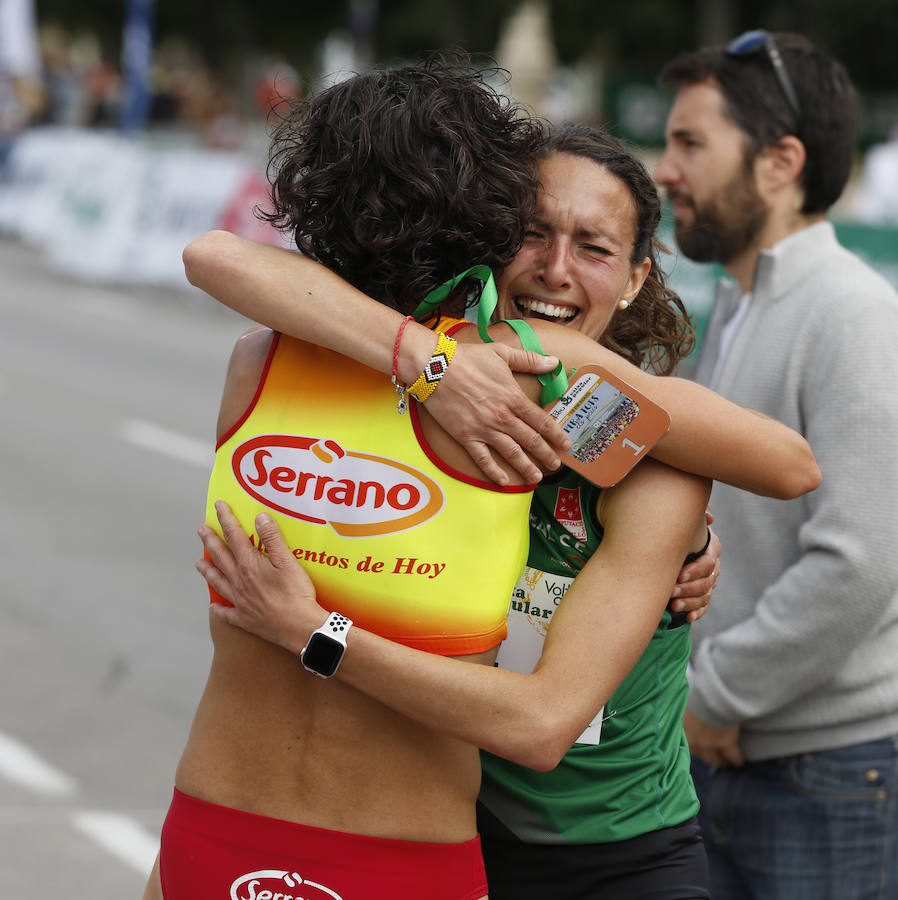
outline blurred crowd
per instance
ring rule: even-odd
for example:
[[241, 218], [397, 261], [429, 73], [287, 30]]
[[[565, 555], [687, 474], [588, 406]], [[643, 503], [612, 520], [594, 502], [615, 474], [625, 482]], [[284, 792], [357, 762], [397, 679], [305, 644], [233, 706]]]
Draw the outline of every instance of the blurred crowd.
[[[49, 22], [38, 27], [30, 0], [0, 0], [0, 177], [14, 137], [27, 127], [38, 125], [118, 129], [127, 89], [119, 60], [109, 58], [96, 35], [87, 32], [73, 33]], [[305, 87], [297, 70], [281, 57], [261, 56], [244, 61], [240, 71], [224, 74], [210, 66], [186, 40], [168, 38], [155, 46], [147, 79], [149, 98], [146, 125], [155, 132], [175, 131], [206, 147], [224, 150], [253, 150], [264, 144], [265, 120], [286, 98], [300, 96]], [[532, 21], [535, 11], [526, 3], [519, 14], [510, 19], [495, 54], [500, 63], [514, 74], [515, 98], [555, 121], [597, 119], [593, 111], [601, 107], [597, 86], [601, 81], [600, 72], [574, 72], [558, 65], [548, 37], [548, 21]], [[842, 216], [875, 225], [898, 226], [898, 124], [892, 139], [869, 149], [844, 195], [839, 211]], [[349, 71], [359, 63], [352, 42], [342, 33], [333, 33], [321, 43], [321, 72]]]
[[[36, 48], [29, 58], [5, 59], [0, 53], [0, 137], [10, 138], [27, 126], [46, 124], [87, 128], [117, 128], [126, 91], [120, 65], [103, 54], [98, 38], [90, 34], [72, 34], [56, 25], [45, 25], [36, 30]], [[263, 121], [273, 107], [302, 91], [299, 75], [287, 62], [274, 58], [260, 58], [246, 65], [239, 91], [203, 61], [184, 41], [171, 40], [156, 46], [148, 80], [149, 102], [148, 125], [155, 128], [179, 128], [194, 133], [204, 145], [221, 149], [240, 149], [246, 138], [247, 130]]]

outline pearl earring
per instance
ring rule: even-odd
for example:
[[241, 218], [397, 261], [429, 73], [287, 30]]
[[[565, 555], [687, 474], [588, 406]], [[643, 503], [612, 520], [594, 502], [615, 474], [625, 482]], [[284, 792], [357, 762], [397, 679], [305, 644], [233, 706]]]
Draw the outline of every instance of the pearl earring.
[[625, 299], [621, 299], [617, 305], [618, 309], [623, 310], [627, 309], [629, 305], [629, 301]]

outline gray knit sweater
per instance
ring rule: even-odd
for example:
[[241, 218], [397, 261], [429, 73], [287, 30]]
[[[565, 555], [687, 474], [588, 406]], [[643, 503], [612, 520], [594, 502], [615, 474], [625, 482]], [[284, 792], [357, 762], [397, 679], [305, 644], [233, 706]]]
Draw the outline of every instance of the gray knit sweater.
[[[738, 403], [758, 410], [800, 431], [810, 442], [824, 475], [822, 485], [810, 495], [786, 502], [757, 497], [725, 485], [714, 485], [711, 502], [723, 548], [723, 572], [708, 613], [692, 631], [694, 676], [689, 707], [700, 718], [719, 727], [741, 725], [743, 751], [750, 761], [869, 741], [898, 732], [898, 297], [892, 287], [858, 258], [840, 246], [829, 221], [800, 230], [762, 254], [756, 272], [751, 304], [723, 366], [716, 390]], [[720, 328], [738, 298], [738, 286], [724, 280], [719, 288], [697, 377], [711, 370]]]

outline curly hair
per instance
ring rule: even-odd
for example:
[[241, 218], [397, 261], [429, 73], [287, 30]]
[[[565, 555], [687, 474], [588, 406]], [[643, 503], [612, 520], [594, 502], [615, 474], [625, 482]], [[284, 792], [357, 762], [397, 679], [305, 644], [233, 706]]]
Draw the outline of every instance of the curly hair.
[[537, 188], [535, 153], [544, 134], [543, 125], [488, 85], [486, 78], [498, 70], [477, 70], [462, 53], [440, 53], [416, 64], [358, 74], [308, 99], [295, 101], [274, 134], [269, 163], [273, 210], [264, 217], [283, 230], [291, 232], [298, 248], [335, 271], [364, 293], [408, 313], [431, 289], [475, 263], [498, 269], [512, 259], [522, 244], [525, 225], [531, 216]]
[[664, 375], [672, 374], [680, 361], [690, 353], [694, 345], [695, 336], [690, 318], [680, 297], [667, 286], [665, 274], [658, 262], [659, 255], [668, 251], [655, 235], [661, 216], [661, 201], [656, 187], [646, 168], [626, 145], [605, 131], [581, 124], [567, 124], [547, 136], [540, 151], [540, 158], [544, 159], [557, 153], [565, 153], [587, 159], [602, 167], [621, 181], [630, 192], [635, 208], [635, 236], [630, 261], [634, 265], [649, 257], [651, 268], [640, 291], [626, 310], [616, 312], [599, 342], [635, 364]]

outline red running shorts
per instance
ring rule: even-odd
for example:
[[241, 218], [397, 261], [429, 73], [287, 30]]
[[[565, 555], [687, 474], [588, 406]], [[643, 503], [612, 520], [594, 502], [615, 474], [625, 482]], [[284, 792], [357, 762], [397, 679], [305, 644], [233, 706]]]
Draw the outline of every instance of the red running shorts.
[[450, 844], [410, 842], [339, 832], [261, 816], [197, 800], [176, 790], [162, 830], [160, 869], [164, 900], [318, 900], [475, 900], [488, 894], [479, 837], [463, 843]]

